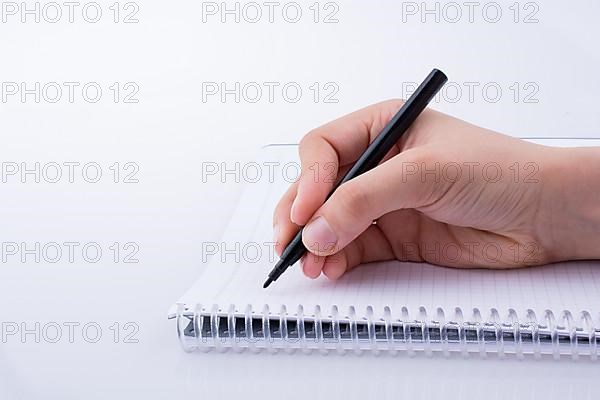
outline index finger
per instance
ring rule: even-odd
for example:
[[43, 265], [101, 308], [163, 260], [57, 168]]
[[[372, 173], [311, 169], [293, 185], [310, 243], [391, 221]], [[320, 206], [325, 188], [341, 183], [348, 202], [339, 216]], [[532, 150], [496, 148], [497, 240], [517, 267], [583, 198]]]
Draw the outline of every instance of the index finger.
[[333, 187], [338, 177], [338, 172], [342, 167], [355, 162], [398, 110], [403, 102], [399, 100], [392, 100], [372, 105], [342, 117], [313, 130], [300, 141], [299, 152], [302, 172], [298, 182], [296, 197], [292, 204], [290, 214], [291, 221], [298, 225], [305, 225], [314, 213], [325, 201], [327, 196]]

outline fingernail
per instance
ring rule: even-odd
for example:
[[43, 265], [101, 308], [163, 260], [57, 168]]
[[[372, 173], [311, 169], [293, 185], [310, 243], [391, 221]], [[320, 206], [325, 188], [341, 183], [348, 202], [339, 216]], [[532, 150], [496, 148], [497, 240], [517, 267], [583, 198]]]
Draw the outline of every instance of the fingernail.
[[304, 242], [316, 245], [318, 249], [312, 249], [319, 252], [332, 247], [336, 244], [338, 239], [336, 234], [331, 228], [327, 221], [323, 216], [319, 216], [305, 227], [303, 232]]
[[305, 269], [306, 267], [306, 265], [308, 254], [303, 255], [300, 260], [300, 265], [302, 272], [307, 278], [312, 279], [316, 279], [313, 277], [309, 276]]
[[297, 197], [296, 197], [293, 202], [290, 211], [290, 219], [295, 225], [296, 223], [296, 221], [294, 219], [294, 213], [297, 202]]

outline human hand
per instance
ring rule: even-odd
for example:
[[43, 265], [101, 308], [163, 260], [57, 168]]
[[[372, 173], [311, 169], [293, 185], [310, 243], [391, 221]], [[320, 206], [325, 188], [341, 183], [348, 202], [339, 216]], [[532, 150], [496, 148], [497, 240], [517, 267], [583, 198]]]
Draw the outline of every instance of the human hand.
[[600, 198], [599, 184], [581, 186], [580, 182], [600, 182], [597, 176], [588, 176], [600, 170], [598, 149], [564, 149], [542, 146], [493, 132], [429, 109], [425, 110], [379, 166], [342, 185], [325, 201], [333, 186], [361, 155], [368, 145], [400, 108], [402, 101], [395, 100], [372, 105], [315, 129], [304, 137], [299, 146], [302, 174], [283, 196], [274, 213], [276, 251], [280, 254], [299, 228], [304, 225], [303, 242], [310, 252], [300, 261], [305, 275], [314, 279], [323, 273], [333, 280], [359, 264], [394, 259], [429, 263], [454, 267], [508, 268], [540, 264], [568, 259], [598, 257], [597, 245], [586, 236], [600, 234], [600, 208], [589, 199]]

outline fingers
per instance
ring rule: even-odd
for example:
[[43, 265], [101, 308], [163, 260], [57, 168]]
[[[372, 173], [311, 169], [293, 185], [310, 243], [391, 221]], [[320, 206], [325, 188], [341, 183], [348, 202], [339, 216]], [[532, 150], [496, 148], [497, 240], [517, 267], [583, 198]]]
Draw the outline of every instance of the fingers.
[[291, 206], [297, 192], [298, 182], [294, 182], [288, 189], [281, 198], [274, 211], [273, 218], [273, 240], [275, 243], [275, 251], [279, 256], [283, 252], [284, 248], [296, 233], [299, 228], [295, 224], [291, 223], [289, 218]]
[[326, 257], [316, 255], [308, 253], [301, 258], [300, 263], [303, 272], [305, 276], [309, 278], [314, 279], [318, 278], [321, 274]]
[[326, 257], [316, 255], [309, 253], [303, 258], [302, 263], [303, 272], [308, 277], [314, 279], [318, 277], [322, 273], [331, 279], [337, 279], [345, 273], [360, 264], [378, 261], [391, 260], [395, 258], [394, 253], [386, 238], [380, 229], [375, 225], [371, 225], [370, 227], [341, 251], [332, 255]]
[[396, 260], [415, 262], [427, 262], [431, 264], [463, 268], [478, 267], [504, 268], [518, 266], [523, 264], [513, 259], [515, 243], [509, 238], [467, 227], [453, 226], [434, 220], [415, 210], [409, 209], [392, 212], [385, 215], [375, 224], [370, 225], [364, 232], [337, 253], [327, 256], [320, 256], [309, 253], [302, 260], [303, 273], [308, 277], [314, 279], [322, 273], [330, 279], [337, 279], [358, 265], [379, 261]]
[[303, 242], [311, 253], [323, 256], [335, 254], [349, 244], [370, 226], [374, 220], [391, 211], [424, 206], [435, 202], [441, 191], [436, 188], [436, 180], [422, 180], [419, 174], [410, 175], [405, 173], [405, 167], [417, 163], [422, 163], [427, 155], [427, 147], [422, 147], [405, 151], [370, 171], [340, 186], [322, 207], [318, 209], [311, 221], [303, 230]]
[[[300, 227], [292, 222], [290, 216], [292, 205], [297, 195], [297, 191], [299, 182], [297, 181], [293, 184], [292, 184], [284, 194], [276, 207], [273, 216], [273, 240], [275, 243], [275, 249], [278, 256], [282, 253], [286, 246], [300, 228]], [[343, 175], [350, 167], [341, 167], [340, 173]]]
[[296, 197], [291, 208], [290, 216], [292, 221], [298, 225], [305, 225], [314, 213], [323, 203], [338, 178], [340, 167], [352, 163], [357, 160], [369, 144], [391, 118], [401, 105], [401, 101], [389, 101], [370, 106], [340, 118], [314, 130], [302, 139], [299, 149], [302, 173], [300, 178]]
[[375, 225], [371, 225], [368, 229], [341, 251], [333, 255], [326, 257], [323, 264], [322, 271], [329, 279], [337, 279], [358, 265], [378, 261], [391, 260], [395, 258], [394, 252], [380, 229]]

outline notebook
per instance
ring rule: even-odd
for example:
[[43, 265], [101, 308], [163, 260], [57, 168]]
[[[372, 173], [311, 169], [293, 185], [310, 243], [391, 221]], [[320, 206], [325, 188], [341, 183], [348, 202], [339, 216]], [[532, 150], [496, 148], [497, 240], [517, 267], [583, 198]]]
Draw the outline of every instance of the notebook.
[[[278, 258], [273, 250], [272, 229], [272, 212], [280, 197], [299, 172], [296, 145], [269, 145], [264, 148], [253, 167], [255, 171], [246, 176], [246, 188], [223, 238], [203, 247], [203, 251], [213, 254], [201, 277], [170, 310], [169, 316], [176, 319], [178, 336], [185, 351], [223, 349], [280, 351], [311, 350], [336, 353], [372, 351], [376, 352], [443, 353], [516, 355], [590, 357], [596, 360], [600, 339], [600, 263], [592, 261], [569, 262], [531, 268], [500, 270], [446, 268], [427, 264], [393, 261], [369, 264], [354, 269], [335, 282], [324, 277], [312, 281], [302, 275], [299, 265], [294, 265], [266, 291], [261, 285]], [[554, 139], [549, 142], [559, 145], [581, 145], [569, 139]], [[600, 145], [600, 140], [583, 140], [583, 144]]]

